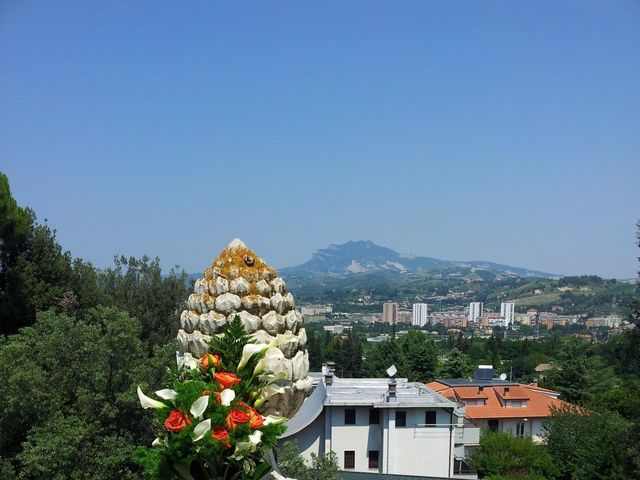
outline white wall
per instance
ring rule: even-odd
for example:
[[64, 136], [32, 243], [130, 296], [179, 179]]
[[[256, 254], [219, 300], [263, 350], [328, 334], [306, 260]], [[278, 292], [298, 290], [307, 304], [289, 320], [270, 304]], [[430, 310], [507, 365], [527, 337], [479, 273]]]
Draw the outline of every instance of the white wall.
[[[381, 425], [369, 425], [369, 408], [365, 407], [355, 407], [356, 413], [356, 425], [344, 425], [344, 414], [345, 408], [353, 408], [351, 407], [332, 407], [332, 415], [331, 448], [338, 456], [340, 469], [344, 467], [344, 450], [355, 450], [355, 466], [354, 471], [369, 472], [378, 472], [380, 469], [368, 469], [368, 451], [373, 450], [379, 451], [379, 463], [381, 466], [382, 460], [382, 432]], [[383, 419], [381, 414], [380, 421], [382, 424]]]
[[[427, 476], [448, 477], [450, 467], [449, 460], [453, 461], [455, 434], [449, 432], [450, 413], [443, 409], [436, 409], [436, 421], [442, 427], [429, 427], [417, 426], [425, 423], [425, 408], [412, 408], [400, 409], [406, 411], [406, 427], [395, 427], [395, 409], [380, 409], [380, 425], [369, 425], [369, 407], [325, 407], [324, 412], [303, 430], [285, 439], [296, 441], [305, 460], [310, 464], [311, 453], [320, 454], [330, 450], [337, 454], [339, 468], [344, 469], [344, 451], [355, 450], [355, 467], [352, 471]], [[379, 454], [379, 469], [368, 469], [368, 454], [369, 450], [377, 450]], [[344, 425], [344, 408], [354, 408], [356, 412], [356, 425]], [[386, 433], [387, 440], [384, 444], [388, 450], [383, 447], [383, 437]], [[385, 424], [391, 427], [385, 432]]]

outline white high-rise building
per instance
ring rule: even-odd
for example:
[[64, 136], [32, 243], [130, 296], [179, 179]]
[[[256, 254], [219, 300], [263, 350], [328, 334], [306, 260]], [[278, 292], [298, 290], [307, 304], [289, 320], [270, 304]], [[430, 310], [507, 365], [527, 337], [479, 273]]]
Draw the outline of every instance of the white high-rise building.
[[388, 301], [383, 304], [383, 322], [390, 324], [397, 324], [399, 307], [397, 303]]
[[505, 322], [505, 326], [511, 325], [514, 323], [515, 313], [515, 303], [511, 302], [502, 302], [501, 305], [501, 316], [503, 317]]
[[428, 322], [428, 305], [425, 303], [417, 303], [413, 304], [412, 325], [421, 327], [426, 325]]
[[475, 323], [479, 317], [483, 314], [483, 302], [471, 302], [469, 305], [469, 311], [468, 320], [469, 324]]

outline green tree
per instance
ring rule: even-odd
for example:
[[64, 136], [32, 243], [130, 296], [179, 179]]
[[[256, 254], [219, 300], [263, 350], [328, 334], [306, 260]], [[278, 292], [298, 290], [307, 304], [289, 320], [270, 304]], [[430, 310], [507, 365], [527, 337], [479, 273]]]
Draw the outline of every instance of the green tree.
[[100, 287], [107, 299], [107, 304], [128, 312], [139, 320], [141, 328], [141, 338], [147, 342], [150, 349], [156, 345], [164, 345], [175, 337], [178, 323], [179, 314], [186, 302], [189, 292], [187, 285], [187, 274], [183, 271], [171, 270], [168, 275], [163, 275], [158, 257], [152, 260], [147, 255], [139, 259], [121, 256], [114, 258], [115, 267], [102, 272], [98, 279]]
[[589, 345], [578, 339], [571, 339], [565, 340], [561, 353], [560, 360], [556, 363], [556, 367], [548, 372], [541, 383], [544, 387], [559, 391], [563, 399], [569, 402], [584, 405], [589, 403], [597, 394], [607, 391], [615, 385], [616, 378], [611, 367], [607, 367], [599, 356], [589, 356]]
[[299, 451], [297, 443], [290, 441], [286, 441], [278, 447], [277, 452], [278, 466], [286, 476], [298, 480], [312, 480], [313, 477], [310, 468], [306, 464]]
[[543, 446], [535, 444], [530, 437], [517, 438], [506, 432], [495, 432], [485, 431], [481, 437], [479, 449], [475, 452], [470, 461], [477, 470], [481, 478], [488, 476], [497, 476], [516, 479], [547, 479], [555, 477], [556, 471], [552, 458]]
[[496, 371], [500, 370], [502, 364], [501, 355], [501, 342], [500, 338], [496, 337], [492, 334], [490, 338], [487, 340], [486, 347], [486, 351], [490, 361]]
[[332, 451], [318, 455], [314, 453], [311, 454], [312, 460], [312, 471], [316, 480], [339, 480], [340, 478], [338, 473], [340, 470], [338, 463], [338, 458], [336, 453]]
[[386, 371], [391, 365], [395, 365], [398, 369], [398, 376], [407, 376], [408, 371], [406, 367], [406, 361], [404, 353], [401, 349], [397, 340], [390, 339], [384, 342], [371, 345], [365, 354], [366, 357], [365, 368], [366, 375], [372, 377], [387, 377]]
[[633, 452], [625, 440], [630, 432], [631, 424], [616, 413], [612, 412], [597, 413], [593, 412], [582, 412], [574, 408], [564, 408], [556, 411], [543, 423], [544, 435], [548, 450], [558, 468], [563, 479], [581, 480], [594, 479], [622, 479], [631, 478], [630, 473], [624, 467], [634, 463], [629, 457]]
[[339, 480], [338, 472], [340, 471], [336, 453], [332, 451], [318, 455], [314, 453], [311, 454], [312, 463], [311, 468], [306, 464], [299, 451], [297, 444], [292, 441], [287, 441], [278, 447], [278, 466], [282, 471], [286, 475], [297, 480]]
[[446, 359], [441, 367], [439, 375], [440, 377], [449, 379], [456, 378], [467, 378], [472, 376], [474, 369], [467, 355], [466, 355], [456, 348], [453, 348], [448, 354]]
[[174, 360], [175, 346], [154, 349], [154, 356], [147, 356], [145, 345], [141, 342], [139, 322], [124, 312], [111, 308], [100, 307], [89, 311], [81, 320], [53, 311], [40, 313], [35, 324], [0, 342], [0, 383], [2, 387], [0, 398], [0, 452], [5, 461], [1, 463], [3, 469], [14, 468], [21, 478], [66, 478], [127, 479], [137, 475], [137, 468], [130, 462], [129, 453], [136, 444], [153, 440], [148, 418], [139, 406], [135, 391], [135, 384], [159, 386], [168, 365]]
[[438, 348], [432, 340], [428, 340], [422, 332], [418, 331], [411, 331], [401, 337], [398, 343], [403, 355], [404, 360], [402, 367], [401, 375], [406, 375], [410, 381], [427, 382], [432, 381], [437, 370]]

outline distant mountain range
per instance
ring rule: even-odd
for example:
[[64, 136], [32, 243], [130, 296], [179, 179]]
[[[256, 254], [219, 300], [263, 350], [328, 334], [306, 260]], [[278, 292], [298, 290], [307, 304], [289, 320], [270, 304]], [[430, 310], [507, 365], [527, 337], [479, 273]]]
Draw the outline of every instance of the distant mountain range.
[[549, 278], [559, 278], [559, 275], [485, 261], [457, 261], [443, 260], [435, 258], [401, 254], [389, 248], [377, 245], [370, 241], [349, 241], [340, 245], [332, 245], [313, 254], [310, 260], [300, 265], [279, 269], [279, 274], [286, 278], [310, 278], [318, 276], [327, 276], [342, 277], [356, 274], [382, 272], [423, 276], [455, 276], [473, 279], [482, 280], [485, 273], [502, 276], [536, 277]]

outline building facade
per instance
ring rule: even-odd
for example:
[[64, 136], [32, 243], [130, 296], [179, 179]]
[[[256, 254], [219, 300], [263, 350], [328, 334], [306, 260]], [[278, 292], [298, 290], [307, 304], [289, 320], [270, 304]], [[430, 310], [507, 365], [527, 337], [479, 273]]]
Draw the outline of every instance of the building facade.
[[301, 409], [287, 424], [287, 430], [279, 441], [293, 440], [297, 443], [303, 457], [309, 462], [312, 452], [317, 455], [331, 451], [336, 452], [340, 468], [347, 471], [449, 478], [477, 478], [476, 474], [460, 474], [460, 467], [470, 448], [479, 445], [479, 427], [464, 418], [464, 408], [419, 383], [409, 382], [405, 379], [340, 379], [331, 374], [320, 379], [312, 395], [306, 399]]
[[477, 322], [478, 317], [482, 316], [483, 312], [483, 302], [471, 302], [469, 305], [469, 309], [468, 320], [469, 324], [473, 324]]
[[427, 325], [428, 321], [428, 305], [425, 303], [417, 303], [413, 304], [412, 325], [421, 327]]
[[475, 379], [436, 379], [427, 386], [452, 401], [459, 402], [465, 406], [466, 416], [482, 428], [494, 431], [508, 432], [517, 437], [528, 436], [537, 442], [541, 442], [543, 433], [542, 426], [544, 420], [551, 415], [554, 408], [558, 408], [571, 405], [558, 399], [560, 393], [539, 387], [535, 384], [527, 385], [496, 379]]
[[388, 301], [383, 304], [383, 313], [382, 322], [390, 324], [397, 324], [398, 320], [398, 312], [399, 308], [398, 304], [394, 302]]
[[504, 318], [504, 326], [514, 325], [515, 315], [515, 303], [511, 302], [502, 302], [501, 305], [500, 315]]

